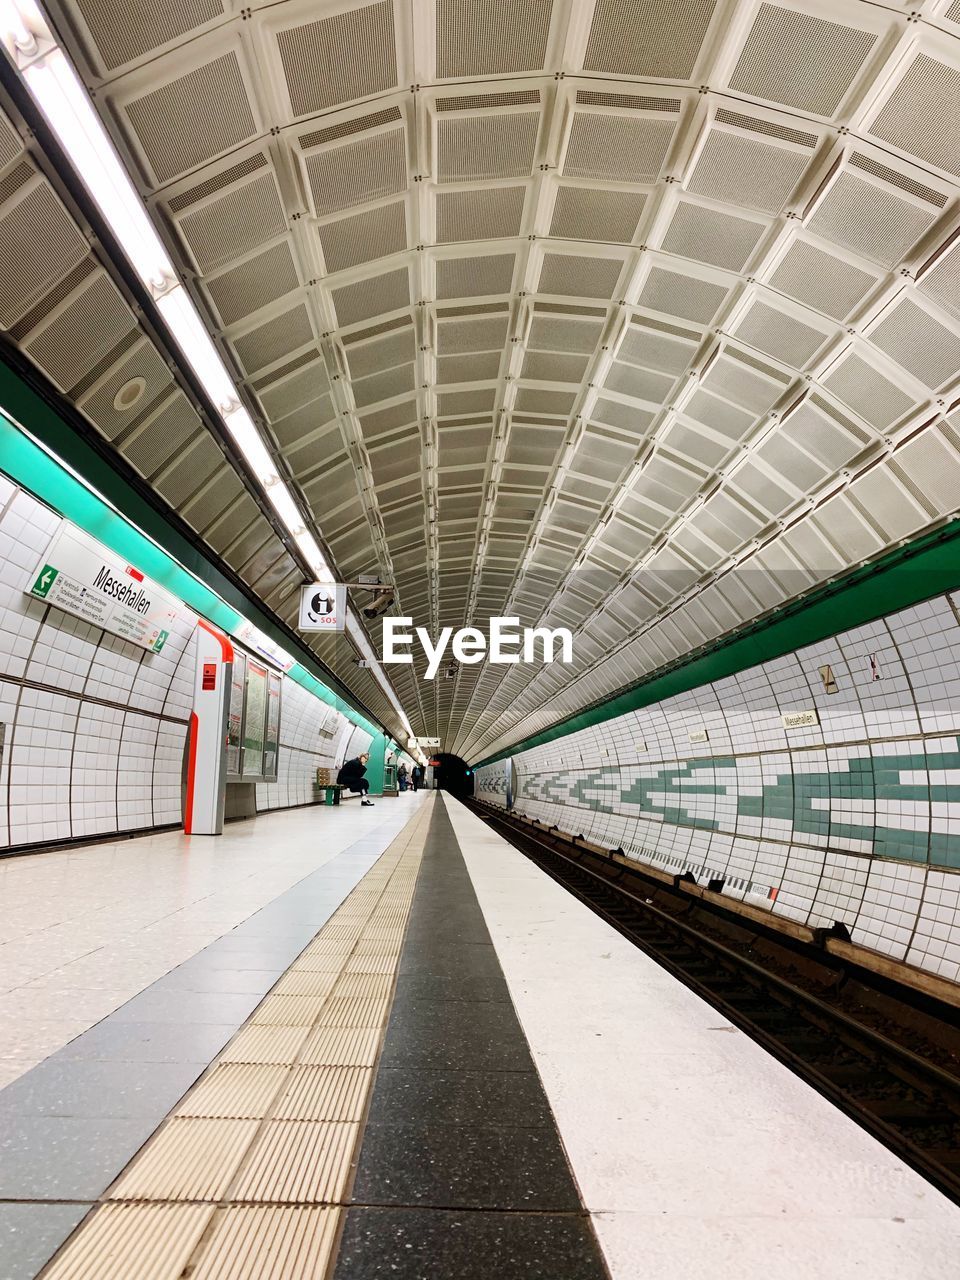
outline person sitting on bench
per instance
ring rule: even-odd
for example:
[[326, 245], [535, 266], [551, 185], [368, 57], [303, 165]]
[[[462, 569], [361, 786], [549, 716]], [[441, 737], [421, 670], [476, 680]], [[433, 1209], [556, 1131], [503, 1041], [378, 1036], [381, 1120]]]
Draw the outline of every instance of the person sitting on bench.
[[370, 756], [366, 753], [362, 753], [359, 757], [346, 761], [339, 770], [337, 777], [337, 782], [351, 792], [362, 795], [361, 805], [365, 807], [372, 807], [373, 802], [368, 799], [369, 783], [365, 776], [367, 762]]

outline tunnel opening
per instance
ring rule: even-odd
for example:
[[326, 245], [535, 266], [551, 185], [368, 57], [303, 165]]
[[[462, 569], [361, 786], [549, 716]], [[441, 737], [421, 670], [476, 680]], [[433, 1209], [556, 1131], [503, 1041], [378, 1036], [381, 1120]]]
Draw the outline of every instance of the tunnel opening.
[[436, 754], [432, 759], [437, 762], [433, 765], [435, 784], [438, 789], [444, 789], [459, 797], [471, 797], [474, 791], [474, 778], [472, 769], [459, 755], [441, 752]]

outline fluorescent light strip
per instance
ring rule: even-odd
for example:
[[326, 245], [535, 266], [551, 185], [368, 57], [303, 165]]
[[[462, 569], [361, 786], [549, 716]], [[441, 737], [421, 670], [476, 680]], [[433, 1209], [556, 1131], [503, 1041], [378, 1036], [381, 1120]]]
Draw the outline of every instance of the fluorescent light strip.
[[[130, 179], [83, 86], [34, 0], [0, 0], [0, 38], [6, 44], [30, 91], [142, 283], [146, 286], [191, 369], [218, 411], [223, 422], [277, 514], [319, 580], [333, 581], [333, 575], [313, 535], [308, 531], [294, 497], [282, 479], [250, 414], [239, 402], [234, 383], [193, 302], [177, 278], [176, 271]], [[407, 717], [354, 612], [348, 610], [346, 626], [400, 718], [409, 736], [413, 736]]]
[[366, 633], [354, 614], [349, 613], [346, 620], [346, 631], [354, 641], [362, 656], [367, 662], [398, 715], [409, 737], [414, 736], [406, 715], [370, 644]]
[[38, 8], [29, 0], [0, 0], [0, 29], [30, 91], [143, 284], [148, 289], [187, 362], [222, 417], [224, 423], [290, 533], [309, 554], [310, 566], [319, 578], [332, 576], [314, 538], [303, 542], [305, 524], [291, 493], [283, 482], [250, 415], [240, 406], [234, 382], [187, 292], [177, 280], [176, 271], [85, 90]]
[[182, 285], [176, 284], [158, 295], [154, 292], [154, 299], [157, 307], [177, 341], [183, 355], [199, 381], [225, 421], [232, 408], [236, 408], [238, 404], [236, 389], [226, 368], [197, 311]]
[[141, 278], [153, 291], [176, 282], [175, 270], [155, 230], [133, 190], [80, 83], [61, 50], [57, 48], [24, 69], [24, 78], [37, 101]]

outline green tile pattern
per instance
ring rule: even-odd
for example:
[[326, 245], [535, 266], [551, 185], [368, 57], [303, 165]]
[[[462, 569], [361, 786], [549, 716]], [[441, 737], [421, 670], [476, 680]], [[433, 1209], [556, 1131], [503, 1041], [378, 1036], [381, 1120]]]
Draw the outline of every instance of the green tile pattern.
[[[930, 804], [955, 806], [955, 816], [960, 820], [960, 746], [943, 750], [943, 738], [928, 749], [919, 741], [914, 752], [894, 755], [870, 754], [868, 749], [846, 761], [843, 769], [806, 768], [803, 752], [792, 755], [793, 770], [757, 785], [755, 757], [712, 757], [683, 761], [646, 770], [614, 764], [592, 768], [537, 770], [520, 765], [518, 801], [531, 800], [577, 810], [656, 820], [663, 823], [751, 837], [766, 836], [790, 842], [799, 837], [803, 842], [849, 849], [849, 841], [863, 842], [862, 852], [876, 856], [960, 868], [960, 835], [929, 831]], [[907, 823], [897, 825], [891, 814], [899, 803], [912, 808], [919, 803], [925, 819], [916, 831]], [[482, 789], [501, 796], [505, 790], [505, 771], [498, 765], [481, 772]], [[931, 775], [954, 772], [958, 782], [929, 781]], [[723, 798], [722, 813], [709, 799]], [[569, 812], [567, 826], [576, 825], [575, 813]], [[750, 825], [738, 823], [739, 818], [754, 820]], [[843, 805], [855, 801], [855, 813]], [[928, 780], [919, 784], [917, 774]]]

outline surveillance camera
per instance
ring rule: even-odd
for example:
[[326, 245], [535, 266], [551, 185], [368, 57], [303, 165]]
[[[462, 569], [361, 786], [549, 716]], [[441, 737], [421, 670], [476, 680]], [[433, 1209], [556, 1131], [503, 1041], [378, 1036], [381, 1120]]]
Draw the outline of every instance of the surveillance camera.
[[388, 589], [375, 592], [372, 604], [362, 610], [363, 616], [370, 620], [376, 619], [386, 613], [394, 605], [394, 592]]

